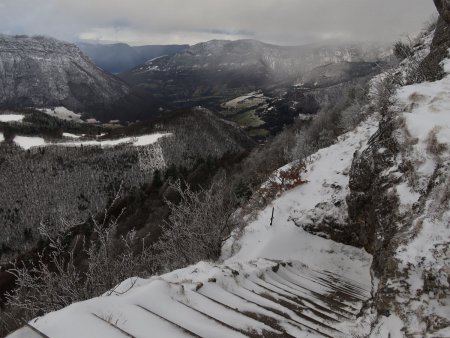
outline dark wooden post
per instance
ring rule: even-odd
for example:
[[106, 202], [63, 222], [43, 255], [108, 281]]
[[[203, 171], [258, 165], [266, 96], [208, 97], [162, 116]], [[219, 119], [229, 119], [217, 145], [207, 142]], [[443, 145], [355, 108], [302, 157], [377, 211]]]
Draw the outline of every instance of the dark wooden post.
[[273, 206], [272, 212], [270, 226], [274, 225], [273, 224], [274, 216], [274, 208]]

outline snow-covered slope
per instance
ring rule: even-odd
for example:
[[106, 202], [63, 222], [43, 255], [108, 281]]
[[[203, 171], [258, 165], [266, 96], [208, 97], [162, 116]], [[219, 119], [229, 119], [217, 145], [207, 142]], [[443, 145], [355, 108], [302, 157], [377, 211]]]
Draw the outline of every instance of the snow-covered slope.
[[[146, 280], [132, 278], [122, 283], [112, 294], [76, 304], [32, 321], [27, 326], [10, 336], [14, 338], [21, 337], [176, 337], [180, 336], [217, 337], [267, 336], [280, 337], [347, 337], [361, 331], [356, 317], [365, 301], [371, 297], [372, 285], [370, 270], [372, 257], [363, 250], [337, 243], [308, 233], [295, 225], [294, 219], [314, 208], [318, 203], [342, 201], [347, 193], [349, 177], [348, 172], [355, 152], [363, 147], [376, 128], [376, 118], [370, 118], [354, 131], [341, 137], [336, 145], [320, 151], [313, 156], [302, 178], [308, 182], [283, 194], [258, 214], [242, 233], [236, 232], [224, 247], [222, 262], [217, 264], [202, 262], [190, 267]], [[272, 208], [276, 208], [273, 226], [269, 226]], [[345, 214], [346, 210], [345, 202], [335, 212]]]
[[[391, 167], [384, 170], [387, 177], [397, 177], [390, 191], [398, 196], [398, 204], [395, 209], [399, 219], [397, 232], [391, 241], [393, 248], [394, 271], [386, 271], [379, 298], [389, 299], [395, 294], [395, 302], [391, 303], [392, 313], [389, 317], [380, 319], [372, 337], [377, 337], [380, 332], [390, 332], [393, 337], [402, 337], [404, 333], [412, 337], [450, 337], [450, 254], [449, 250], [450, 240], [450, 81], [450, 59], [443, 61], [443, 68], [447, 75], [440, 81], [416, 84], [400, 88], [396, 95], [397, 103], [391, 109], [398, 114], [394, 117], [400, 126], [394, 137], [399, 145], [400, 151]], [[406, 165], [410, 166], [404, 174], [400, 174], [400, 169]], [[397, 328], [403, 331], [392, 329], [393, 322]]]

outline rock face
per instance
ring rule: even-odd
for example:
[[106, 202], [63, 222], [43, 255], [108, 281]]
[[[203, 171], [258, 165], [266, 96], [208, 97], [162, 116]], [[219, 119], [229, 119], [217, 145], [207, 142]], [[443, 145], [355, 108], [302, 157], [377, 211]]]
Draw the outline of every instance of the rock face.
[[[387, 318], [398, 321], [406, 337], [448, 336], [450, 322], [444, 309], [450, 298], [448, 286], [450, 279], [448, 229], [450, 219], [448, 211], [450, 206], [448, 188], [450, 173], [448, 138], [442, 135], [448, 135], [448, 110], [435, 102], [448, 102], [446, 89], [450, 81], [448, 65], [445, 65], [447, 75], [441, 80], [399, 87], [394, 94], [395, 98], [383, 113], [379, 128], [364, 151], [355, 155], [350, 175], [350, 193], [347, 198], [349, 221], [348, 231], [356, 235], [349, 244], [365, 247], [374, 257], [372, 269], [379, 281], [373, 305], [379, 316], [374, 326], [374, 337], [386, 327]], [[448, 56], [439, 50], [449, 43], [449, 36], [442, 33], [449, 30], [442, 19], [436, 31], [429, 56], [421, 63], [423, 68], [431, 58], [435, 64], [441, 64]], [[433, 79], [442, 77], [442, 68], [434, 68], [428, 62], [428, 70]], [[421, 41], [431, 41], [429, 34]], [[402, 76], [401, 70], [395, 76]]]
[[448, 24], [450, 24], [450, 1], [448, 0], [434, 0], [434, 2], [439, 13], [441, 18]]
[[376, 61], [384, 58], [390, 54], [386, 48], [378, 47], [368, 47], [359, 45], [337, 46], [321, 46], [311, 45], [296, 47], [283, 47], [267, 44], [253, 40], [224, 41], [220, 40], [215, 40], [198, 44], [172, 56], [164, 57], [150, 61], [140, 67], [119, 76], [133, 86], [145, 90], [151, 95], [171, 98], [175, 100], [192, 101], [207, 97], [236, 97], [255, 90], [262, 89], [281, 83], [293, 84], [304, 74], [319, 66], [343, 62], [363, 62]]
[[432, 81], [439, 80], [443, 76], [443, 72], [440, 62], [448, 55], [448, 51], [450, 47], [450, 28], [449, 24], [441, 16], [437, 23], [436, 29], [431, 46], [429, 55], [425, 58], [419, 68], [419, 72], [422, 74], [423, 80]]
[[[395, 159], [399, 152], [398, 145], [392, 134], [397, 130], [397, 124], [392, 118], [381, 121], [379, 131], [370, 139], [368, 148], [355, 156], [350, 173], [350, 193], [347, 200], [351, 230], [355, 235], [353, 245], [365, 247], [367, 251], [374, 255], [374, 270], [378, 272], [382, 271], [385, 259], [393, 252], [389, 252], [390, 241], [396, 233], [397, 215], [393, 212], [399, 204], [395, 194], [390, 193], [391, 189], [398, 181], [382, 174], [386, 169], [394, 166]], [[406, 168], [401, 168], [399, 174], [403, 175]]]
[[64, 106], [69, 109], [78, 112], [85, 113], [98, 118], [114, 118], [114, 111], [129, 105], [125, 112], [131, 108], [136, 108], [139, 104], [138, 100], [132, 97], [130, 88], [122, 81], [106, 73], [93, 64], [75, 45], [44, 37], [10, 36], [0, 35], [0, 106], [12, 108], [25, 107], [41, 107]]

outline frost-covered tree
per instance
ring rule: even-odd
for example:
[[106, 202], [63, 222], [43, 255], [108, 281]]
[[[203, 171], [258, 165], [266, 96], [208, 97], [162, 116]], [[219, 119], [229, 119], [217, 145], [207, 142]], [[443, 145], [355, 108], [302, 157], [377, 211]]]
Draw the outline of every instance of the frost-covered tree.
[[230, 186], [224, 178], [219, 178], [207, 189], [202, 189], [195, 191], [180, 181], [171, 183], [171, 187], [179, 196], [179, 203], [167, 201], [171, 212], [168, 221], [164, 224], [162, 236], [156, 246], [159, 256], [159, 261], [167, 268], [176, 268], [189, 265], [202, 260], [213, 260], [219, 257], [222, 244], [229, 236], [234, 226], [233, 214], [237, 205], [237, 200]]

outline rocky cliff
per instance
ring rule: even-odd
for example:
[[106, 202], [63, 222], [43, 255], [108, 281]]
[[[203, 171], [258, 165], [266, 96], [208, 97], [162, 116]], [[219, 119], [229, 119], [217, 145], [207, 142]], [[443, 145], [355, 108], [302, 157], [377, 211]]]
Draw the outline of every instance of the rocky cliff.
[[[347, 199], [349, 210], [349, 219], [356, 236], [356, 242], [374, 255], [373, 271], [380, 280], [373, 301], [378, 315], [373, 332], [374, 337], [396, 324], [406, 337], [443, 337], [448, 335], [449, 318], [448, 307], [450, 296], [448, 287], [450, 280], [448, 229], [450, 222], [449, 180], [450, 176], [448, 130], [448, 97], [446, 93], [449, 80], [448, 53], [443, 53], [448, 49], [449, 37], [447, 24], [441, 19], [435, 32], [423, 37], [419, 45], [427, 45], [434, 35], [430, 52], [417, 71], [427, 70], [428, 78], [443, 79], [404, 86], [400, 85], [392, 94], [390, 104], [385, 107], [378, 131], [369, 142], [369, 147], [355, 156], [351, 172], [350, 188], [351, 192]], [[403, 84], [402, 75], [409, 62], [405, 61], [400, 67], [400, 72], [393, 73], [393, 79]], [[416, 49], [414, 57], [420, 56], [420, 51]]]
[[133, 120], [145, 106], [144, 100], [133, 95], [129, 86], [117, 78], [106, 73], [92, 63], [75, 45], [50, 38], [0, 35], [0, 106], [9, 108], [30, 107], [48, 107], [63, 106], [74, 111], [106, 120], [120, 117], [126, 120], [126, 114], [130, 113], [129, 119]]

